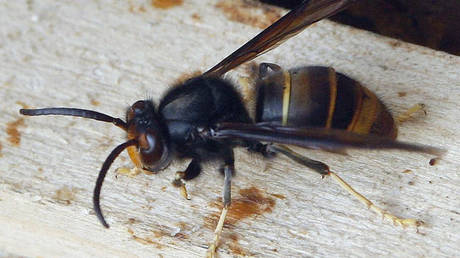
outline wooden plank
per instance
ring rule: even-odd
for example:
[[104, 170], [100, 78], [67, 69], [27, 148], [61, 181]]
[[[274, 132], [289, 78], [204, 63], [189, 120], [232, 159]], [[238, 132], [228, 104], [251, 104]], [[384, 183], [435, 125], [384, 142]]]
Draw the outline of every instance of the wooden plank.
[[[171, 184], [175, 171], [184, 169], [187, 162], [175, 162], [166, 170], [156, 175], [142, 175], [132, 178], [114, 173], [115, 168], [132, 166], [125, 153], [116, 161], [106, 180], [102, 195], [102, 207], [112, 228], [104, 229], [93, 214], [91, 196], [98, 169], [111, 150], [125, 139], [122, 131], [110, 125], [76, 118], [54, 117], [22, 118], [17, 111], [23, 107], [67, 106], [92, 109], [123, 118], [127, 106], [139, 99], [150, 97], [156, 100], [176, 79], [193, 72], [206, 70], [261, 30], [251, 22], [263, 19], [264, 6], [243, 9], [222, 7], [244, 2], [187, 1], [168, 9], [155, 8], [150, 1], [4, 1], [0, 2], [0, 111], [0, 239], [0, 254], [53, 257], [62, 256], [203, 256], [212, 237], [223, 181], [214, 164], [207, 166], [203, 175], [188, 184], [192, 200], [186, 201]], [[234, 204], [252, 192], [262, 203], [257, 206], [259, 215], [235, 218], [225, 230], [219, 252], [222, 257], [235, 255], [274, 256], [456, 256], [460, 245], [459, 156], [458, 103], [460, 99], [460, 58], [329, 22], [324, 20], [272, 51], [258, 58], [257, 62], [274, 62], [286, 67], [306, 65], [329, 65], [361, 82], [379, 95], [395, 115], [422, 101], [427, 106], [427, 116], [417, 115], [399, 128], [400, 140], [431, 144], [449, 149], [447, 155], [434, 166], [428, 164], [430, 156], [403, 152], [351, 151], [349, 157], [311, 151], [302, 151], [313, 158], [324, 161], [359, 191], [380, 206], [397, 215], [422, 219], [427, 225], [416, 230], [397, 228], [382, 220], [343, 191], [329, 178], [324, 179], [282, 158], [267, 161], [239, 149], [236, 154], [238, 172], [233, 184]], [[247, 66], [243, 66], [226, 76], [236, 82], [247, 74]], [[270, 9], [271, 18], [281, 14], [282, 10]], [[253, 19], [233, 18], [255, 14]], [[246, 95], [249, 89], [240, 87]], [[246, 25], [233, 20], [247, 21]]]

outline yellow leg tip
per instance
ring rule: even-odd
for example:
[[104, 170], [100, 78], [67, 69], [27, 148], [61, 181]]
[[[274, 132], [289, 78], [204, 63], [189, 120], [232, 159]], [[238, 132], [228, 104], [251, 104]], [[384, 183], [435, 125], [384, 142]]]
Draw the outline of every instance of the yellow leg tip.
[[398, 123], [402, 123], [406, 121], [411, 118], [414, 114], [415, 113], [421, 111], [426, 115], [427, 113], [425, 109], [425, 104], [421, 103], [418, 103], [414, 105], [405, 112], [399, 115], [396, 119], [396, 120]]
[[149, 175], [155, 174], [155, 173], [138, 167], [130, 168], [125, 167], [121, 167], [116, 170], [116, 173], [124, 175], [131, 177], [134, 177], [142, 173]]
[[172, 183], [174, 186], [180, 188], [180, 192], [181, 196], [188, 200], [190, 200], [191, 199], [189, 195], [184, 182], [182, 178], [184, 177], [185, 173], [180, 171], [179, 171], [177, 172], [176, 173], [175, 178]]
[[186, 188], [184, 183], [180, 188], [180, 190], [181, 196], [188, 200], [192, 199], [191, 198], [188, 193], [187, 189]]
[[402, 228], [412, 227], [416, 227], [416, 228], [423, 225], [424, 223], [424, 222], [419, 220], [413, 219], [406, 219], [396, 218], [393, 220], [394, 224], [394, 225], [404, 227]]
[[136, 168], [138, 167], [130, 168], [125, 167], [121, 167], [117, 169], [116, 172], [118, 174], [124, 175], [130, 177], [134, 177], [138, 175], [142, 172], [142, 169]]
[[212, 258], [216, 257], [216, 246], [215, 244], [211, 244], [208, 248], [206, 255], [207, 258]]
[[207, 253], [207, 257], [215, 257], [216, 253], [216, 250], [219, 244], [219, 243], [223, 229], [224, 223], [228, 210], [228, 204], [226, 207], [225, 204], [222, 210], [221, 215], [217, 224], [216, 228], [214, 232], [214, 241], [209, 245]]
[[354, 196], [369, 209], [380, 215], [384, 218], [388, 219], [393, 222], [394, 226], [400, 226], [404, 228], [409, 227], [418, 227], [424, 224], [423, 222], [415, 219], [405, 219], [394, 216], [393, 214], [389, 213], [375, 205], [369, 200], [355, 190], [335, 173], [331, 171], [329, 175], [337, 181], [342, 187], [344, 189], [349, 193]]

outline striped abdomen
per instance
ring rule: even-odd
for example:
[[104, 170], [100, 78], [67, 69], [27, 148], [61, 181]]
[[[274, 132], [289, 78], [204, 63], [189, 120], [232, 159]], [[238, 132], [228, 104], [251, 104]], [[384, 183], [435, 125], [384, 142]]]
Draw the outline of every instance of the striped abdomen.
[[396, 128], [393, 118], [385, 106], [373, 93], [356, 81], [340, 73], [329, 67], [315, 66], [310, 66], [292, 69], [288, 71], [281, 70], [269, 74], [258, 81], [257, 86], [258, 90], [256, 112], [256, 122], [270, 122], [287, 126], [306, 127], [319, 127], [341, 129], [362, 134], [374, 134], [396, 138]]

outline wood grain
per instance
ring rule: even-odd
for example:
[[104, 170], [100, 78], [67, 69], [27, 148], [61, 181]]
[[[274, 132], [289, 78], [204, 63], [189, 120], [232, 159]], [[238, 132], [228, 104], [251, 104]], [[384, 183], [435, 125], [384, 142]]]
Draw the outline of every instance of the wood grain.
[[[257, 27], [232, 21], [210, 0], [190, 0], [168, 9], [154, 8], [149, 1], [76, 1], [0, 1], [0, 255], [56, 257], [69, 256], [135, 256], [186, 257], [203, 256], [212, 237], [223, 181], [214, 164], [208, 165], [201, 176], [188, 184], [191, 200], [185, 200], [171, 184], [175, 171], [185, 169], [186, 162], [175, 162], [166, 170], [156, 175], [139, 175], [133, 178], [115, 173], [115, 168], [131, 166], [126, 154], [116, 161], [106, 180], [102, 193], [102, 207], [111, 227], [108, 231], [100, 225], [92, 210], [91, 196], [99, 168], [110, 151], [124, 140], [123, 132], [109, 124], [69, 117], [21, 117], [17, 111], [23, 107], [67, 106], [92, 109], [123, 118], [126, 107], [137, 100], [148, 97], [158, 100], [171, 83], [187, 74], [206, 70], [260, 31]], [[238, 149], [233, 191], [235, 200], [244, 200], [247, 191], [254, 190], [267, 203], [258, 203], [259, 211], [244, 217], [235, 217], [225, 229], [219, 253], [223, 257], [248, 255], [264, 257], [313, 256], [392, 256], [396, 257], [421, 256], [456, 256], [460, 250], [459, 147], [460, 58], [326, 21], [322, 21], [255, 61], [274, 62], [286, 67], [309, 65], [329, 65], [366, 85], [378, 95], [396, 115], [419, 101], [426, 105], [427, 115], [417, 115], [399, 127], [399, 139], [445, 147], [449, 152], [433, 166], [429, 165], [430, 156], [397, 151], [352, 151], [347, 156], [311, 151], [302, 151], [308, 156], [328, 163], [340, 176], [379, 206], [399, 216], [421, 218], [427, 225], [416, 230], [397, 228], [368, 210], [342, 190], [329, 178], [324, 179], [282, 158], [268, 161]], [[247, 75], [249, 65], [244, 65], [226, 76], [236, 82]], [[247, 94], [251, 88], [240, 86], [241, 91]]]

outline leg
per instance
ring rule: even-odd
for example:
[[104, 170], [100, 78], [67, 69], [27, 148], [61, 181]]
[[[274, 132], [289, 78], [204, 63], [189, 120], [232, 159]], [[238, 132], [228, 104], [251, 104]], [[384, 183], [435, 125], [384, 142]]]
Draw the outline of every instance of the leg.
[[313, 160], [299, 154], [293, 151], [287, 147], [283, 145], [269, 145], [268, 148], [274, 152], [280, 153], [288, 157], [292, 160], [313, 170], [318, 173], [323, 177], [329, 174], [330, 172], [329, 167], [325, 164], [319, 161]]
[[274, 72], [280, 71], [281, 69], [281, 67], [273, 63], [261, 63], [259, 66], [259, 78], [263, 78], [268, 75], [270, 69]]
[[266, 158], [271, 158], [275, 156], [276, 155], [275, 151], [272, 147], [274, 146], [270, 144], [263, 144], [259, 142], [253, 141], [248, 141], [244, 143], [246, 144], [241, 146], [247, 147], [247, 150], [251, 152], [255, 152], [259, 153]]
[[330, 171], [329, 175], [333, 178], [347, 191], [351, 194], [355, 196], [359, 201], [375, 212], [383, 217], [388, 219], [392, 221], [394, 225], [403, 226], [401, 227], [413, 226], [417, 227], [423, 224], [423, 222], [415, 219], [405, 219], [397, 217], [390, 213], [389, 213], [375, 205], [369, 200], [355, 190], [342, 179], [337, 175], [334, 172]]
[[116, 170], [118, 174], [128, 175], [129, 177], [133, 177], [139, 175], [137, 174], [143, 173], [147, 175], [151, 175], [156, 173], [155, 172], [144, 169], [140, 158], [139, 153], [137, 150], [137, 147], [133, 146], [127, 147], [127, 151], [131, 160], [135, 166], [134, 168], [129, 168], [123, 167], [119, 168]]
[[354, 196], [362, 203], [375, 212], [383, 217], [388, 219], [392, 221], [394, 225], [398, 225], [403, 227], [410, 226], [420, 226], [424, 222], [413, 219], [405, 219], [397, 217], [392, 214], [387, 212], [380, 208], [376, 206], [369, 200], [355, 190], [335, 173], [329, 170], [329, 167], [325, 164], [321, 162], [310, 159], [301, 155], [282, 145], [273, 145], [268, 147], [274, 151], [283, 154], [298, 163], [312, 169], [316, 172], [320, 173], [323, 177], [329, 175], [337, 182], [338, 182], [341, 187]]
[[173, 185], [177, 187], [180, 187], [181, 191], [181, 195], [185, 198], [189, 200], [190, 198], [188, 194], [186, 189], [184, 180], [187, 181], [192, 179], [196, 177], [200, 174], [201, 171], [201, 167], [199, 159], [195, 158], [193, 158], [191, 162], [189, 164], [185, 171], [180, 171], [176, 172], [175, 178], [173, 181]]
[[405, 112], [399, 115], [396, 119], [396, 121], [400, 124], [406, 121], [410, 118], [411, 118], [413, 114], [421, 110], [422, 111], [423, 111], [426, 116], [425, 106], [423, 103], [419, 103], [417, 104], [416, 104], [410, 108]]
[[232, 176], [234, 172], [234, 167], [233, 150], [231, 150], [231, 154], [225, 159], [224, 174], [224, 178], [223, 201], [223, 208], [218, 223], [214, 232], [215, 236], [213, 241], [208, 248], [207, 257], [215, 257], [215, 253], [219, 243], [225, 220], [226, 215], [229, 207], [231, 203], [231, 182]]

